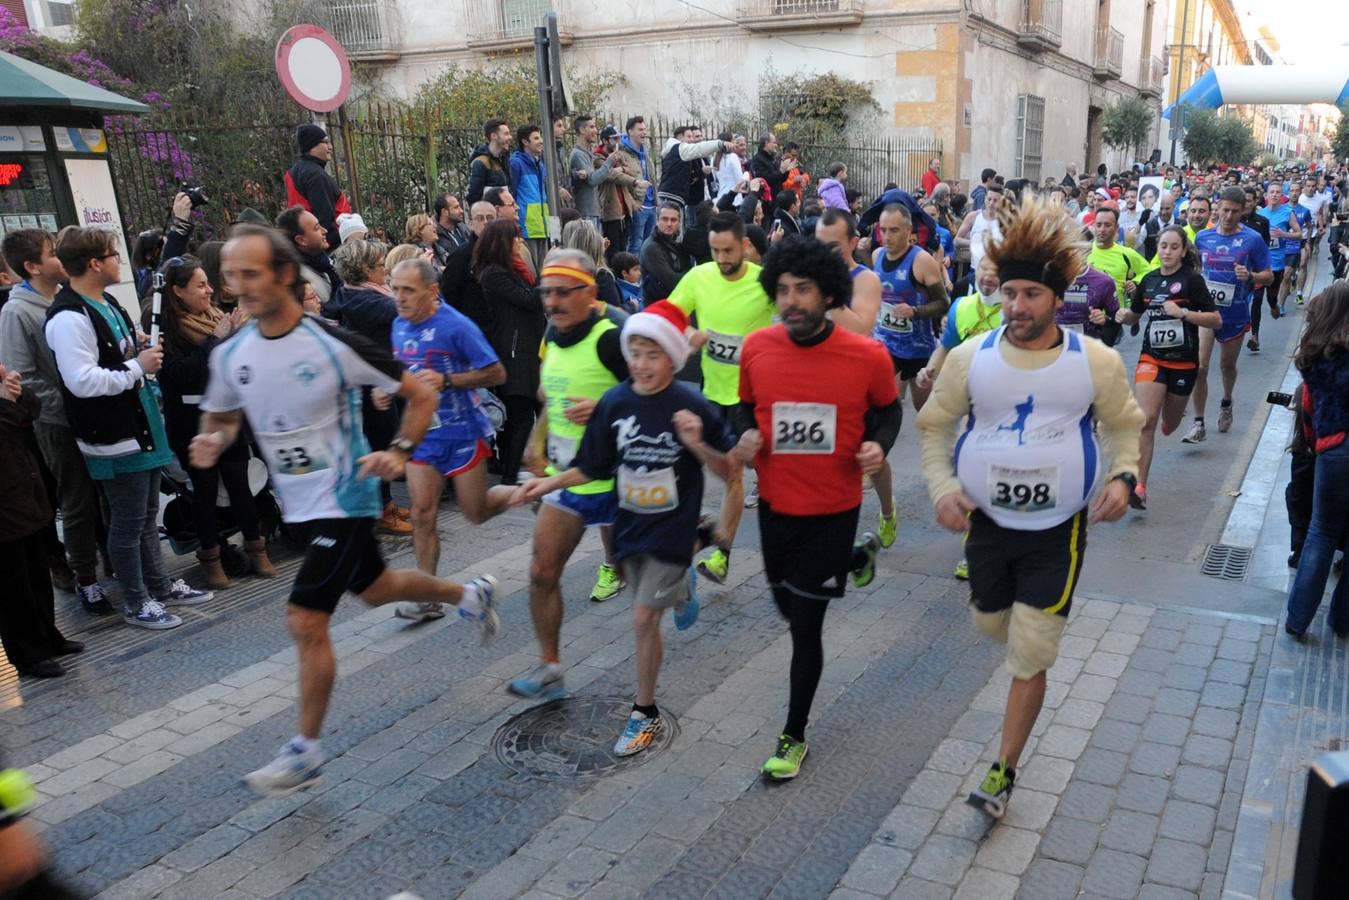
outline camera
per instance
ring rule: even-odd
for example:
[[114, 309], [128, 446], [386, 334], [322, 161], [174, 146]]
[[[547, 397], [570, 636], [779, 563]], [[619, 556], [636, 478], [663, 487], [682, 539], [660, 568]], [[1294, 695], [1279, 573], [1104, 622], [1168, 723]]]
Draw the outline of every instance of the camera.
[[1291, 407], [1292, 403], [1292, 395], [1288, 393], [1272, 391], [1267, 394], [1266, 401], [1268, 404], [1285, 407]]
[[209, 199], [206, 194], [204, 187], [199, 186], [193, 187], [184, 182], [180, 187], [180, 191], [188, 197], [191, 203], [193, 209], [209, 204]]

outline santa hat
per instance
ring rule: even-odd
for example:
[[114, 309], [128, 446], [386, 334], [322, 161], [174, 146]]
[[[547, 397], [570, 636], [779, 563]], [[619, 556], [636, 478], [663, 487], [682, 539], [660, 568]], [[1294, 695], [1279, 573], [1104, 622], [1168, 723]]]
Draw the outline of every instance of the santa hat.
[[626, 360], [631, 361], [630, 340], [634, 336], [646, 338], [658, 344], [672, 360], [676, 370], [682, 369], [687, 361], [690, 350], [685, 332], [689, 324], [687, 315], [679, 308], [667, 300], [660, 300], [629, 317], [622, 327], [621, 336], [622, 351]]

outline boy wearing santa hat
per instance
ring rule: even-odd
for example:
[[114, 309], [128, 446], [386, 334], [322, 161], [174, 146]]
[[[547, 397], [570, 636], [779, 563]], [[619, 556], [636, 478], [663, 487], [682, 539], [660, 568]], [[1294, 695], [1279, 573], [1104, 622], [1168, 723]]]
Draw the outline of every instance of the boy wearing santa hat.
[[691, 563], [698, 544], [710, 542], [710, 536], [699, 531], [705, 466], [724, 479], [729, 467], [727, 454], [736, 441], [719, 411], [695, 387], [674, 379], [689, 357], [686, 314], [664, 299], [629, 317], [621, 330], [621, 347], [632, 377], [605, 392], [588, 423], [571, 468], [547, 478], [532, 479], [518, 487], [514, 503], [532, 502], [555, 490], [616, 477], [619, 510], [614, 523], [614, 553], [633, 592], [638, 675], [636, 701], [625, 728], [613, 750], [619, 756], [633, 755], [649, 746], [662, 724], [654, 696], [663, 650], [659, 624], [666, 609], [674, 607], [676, 628], [683, 630], [691, 626], [699, 615]]

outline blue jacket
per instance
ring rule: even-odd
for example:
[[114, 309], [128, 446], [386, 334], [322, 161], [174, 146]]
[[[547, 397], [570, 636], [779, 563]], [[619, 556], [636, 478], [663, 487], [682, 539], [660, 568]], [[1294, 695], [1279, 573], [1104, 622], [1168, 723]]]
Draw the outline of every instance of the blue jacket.
[[530, 239], [548, 238], [548, 216], [545, 171], [544, 164], [525, 151], [519, 149], [510, 156], [511, 189], [518, 207], [519, 223], [523, 237]]

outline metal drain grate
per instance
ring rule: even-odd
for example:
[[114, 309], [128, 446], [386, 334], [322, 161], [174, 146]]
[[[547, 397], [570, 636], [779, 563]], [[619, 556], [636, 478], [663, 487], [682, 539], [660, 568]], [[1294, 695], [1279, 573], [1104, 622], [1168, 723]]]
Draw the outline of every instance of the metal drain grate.
[[1202, 573], [1209, 576], [1236, 581], [1244, 580], [1253, 552], [1252, 548], [1234, 546], [1223, 544], [1213, 544], [1208, 547], [1201, 569]]

